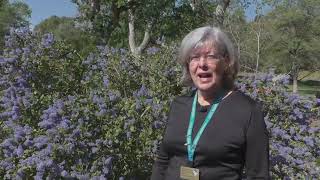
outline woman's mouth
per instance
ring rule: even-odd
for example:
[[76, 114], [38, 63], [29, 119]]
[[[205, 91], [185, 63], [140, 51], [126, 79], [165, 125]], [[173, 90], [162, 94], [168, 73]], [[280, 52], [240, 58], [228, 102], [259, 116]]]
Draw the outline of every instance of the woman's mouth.
[[200, 81], [205, 82], [210, 81], [212, 77], [212, 74], [210, 73], [202, 73], [198, 74], [198, 79], [199, 77]]
[[212, 74], [208, 73], [204, 73], [197, 75], [201, 78], [207, 78], [212, 77]]

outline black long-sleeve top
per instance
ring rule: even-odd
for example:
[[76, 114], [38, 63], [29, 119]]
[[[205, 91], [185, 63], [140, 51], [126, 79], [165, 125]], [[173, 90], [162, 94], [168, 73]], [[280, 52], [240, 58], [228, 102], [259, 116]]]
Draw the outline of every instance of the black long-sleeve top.
[[[238, 91], [234, 91], [227, 97], [221, 101], [214, 115], [201, 136], [195, 151], [193, 164], [191, 166], [200, 170], [200, 180], [236, 180], [241, 179], [243, 168], [245, 168], [247, 179], [269, 179], [269, 147], [268, 132], [267, 132], [260, 106], [250, 98]], [[189, 120], [194, 94], [193, 95], [180, 97], [176, 98], [171, 105], [165, 134], [156, 159], [153, 168], [151, 180], [180, 180], [180, 166], [190, 166], [187, 160], [187, 154], [186, 137]], [[192, 138], [193, 140], [205, 118], [210, 107], [202, 107], [197, 103], [195, 123], [193, 129]]]

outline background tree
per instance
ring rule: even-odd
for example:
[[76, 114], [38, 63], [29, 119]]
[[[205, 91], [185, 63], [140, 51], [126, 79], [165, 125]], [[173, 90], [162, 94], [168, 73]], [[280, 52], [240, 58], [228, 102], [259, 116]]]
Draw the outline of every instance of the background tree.
[[275, 8], [268, 16], [269, 20], [272, 24], [273, 29], [271, 47], [267, 50], [269, 51], [268, 60], [269, 64], [276, 66], [277, 70], [281, 72], [290, 72], [293, 82], [293, 92], [297, 92], [298, 85], [297, 81], [300, 70], [306, 70], [319, 69], [319, 60], [320, 54], [318, 50], [320, 45], [319, 44], [320, 37], [318, 32], [320, 27], [319, 24], [319, 15], [320, 1], [309, 0], [297, 1], [292, 0], [290, 1], [284, 1], [275, 7]]
[[134, 47], [137, 43], [135, 42], [142, 42], [149, 41], [149, 34], [152, 25], [158, 22], [158, 20], [169, 13], [165, 13], [166, 9], [173, 1], [166, 0], [164, 1], [148, 0], [142, 1], [114, 0], [102, 1], [94, 0], [88, 1], [74, 0], [73, 2], [77, 4], [80, 14], [78, 21], [99, 38], [101, 43], [116, 46], [129, 47], [127, 42], [131, 39], [130, 42], [132, 50], [142, 51], [138, 49], [143, 49], [145, 43], [140, 47]]
[[236, 47], [235, 46], [237, 54], [237, 55], [241, 65], [241, 70], [244, 71], [250, 70], [252, 69], [250, 63], [251, 65], [252, 57], [249, 55], [248, 50], [248, 45], [247, 45], [249, 30], [250, 30], [245, 15], [245, 7], [242, 6], [238, 4], [233, 4], [235, 5], [231, 5], [229, 13], [226, 15], [225, 20], [225, 29], [229, 34]]
[[41, 35], [48, 33], [52, 33], [56, 39], [57, 40], [64, 41], [82, 54], [87, 54], [91, 51], [94, 50], [96, 42], [97, 41], [95, 37], [90, 34], [87, 33], [81, 29], [77, 27], [76, 23], [74, 18], [67, 17], [63, 17], [51, 16], [37, 25], [35, 26], [34, 31], [40, 34]]
[[0, 55], [4, 48], [4, 44], [5, 40], [4, 39], [5, 35], [9, 32], [10, 28], [10, 27], [15, 28], [16, 28], [29, 25], [28, 19], [31, 15], [31, 11], [28, 6], [24, 3], [20, 1], [17, 1], [9, 2], [9, 0], [1, 0], [0, 3]]
[[125, 47], [130, 47], [131, 52], [134, 54], [140, 54], [147, 46], [148, 42], [154, 42], [165, 37], [170, 40], [171, 39], [175, 41], [179, 40], [184, 35], [192, 29], [199, 26], [216, 24], [218, 26], [222, 26], [227, 8], [228, 8], [231, 0], [221, 0], [217, 1], [205, 0], [192, 1], [186, 0], [177, 1], [171, 0], [160, 1], [152, 0], [137, 1], [133, 0], [109, 0], [107, 1], [93, 0], [86, 1], [82, 0], [73, 0], [73, 2], [77, 4], [80, 14], [78, 19], [80, 23], [87, 27], [101, 39], [102, 44], [123, 45], [122, 41], [129, 42]]

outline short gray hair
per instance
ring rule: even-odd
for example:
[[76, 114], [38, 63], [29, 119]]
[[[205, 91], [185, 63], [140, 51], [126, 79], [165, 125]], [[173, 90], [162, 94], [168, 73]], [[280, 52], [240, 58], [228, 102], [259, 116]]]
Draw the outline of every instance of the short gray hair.
[[192, 86], [193, 84], [192, 80], [189, 73], [189, 68], [190, 56], [193, 50], [198, 47], [203, 45], [203, 43], [208, 41], [213, 44], [218, 49], [216, 50], [224, 56], [222, 57], [228, 57], [229, 61], [228, 63], [228, 67], [225, 71], [223, 77], [223, 87], [226, 89], [232, 89], [234, 86], [234, 81], [236, 77], [239, 70], [239, 66], [238, 57], [235, 53], [233, 44], [226, 34], [219, 29], [215, 27], [206, 26], [195, 29], [185, 36], [182, 42], [180, 47], [178, 61], [182, 66], [183, 70], [182, 81], [184, 85]]

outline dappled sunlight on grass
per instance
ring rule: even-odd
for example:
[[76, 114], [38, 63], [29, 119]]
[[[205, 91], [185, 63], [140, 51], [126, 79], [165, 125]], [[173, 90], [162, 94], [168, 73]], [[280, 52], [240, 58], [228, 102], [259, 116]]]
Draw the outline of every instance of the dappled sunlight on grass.
[[[320, 81], [310, 80], [307, 80], [303, 81], [298, 81], [298, 92], [300, 95], [309, 96], [315, 97], [316, 92], [320, 92]], [[288, 85], [288, 91], [292, 91], [292, 83]]]

